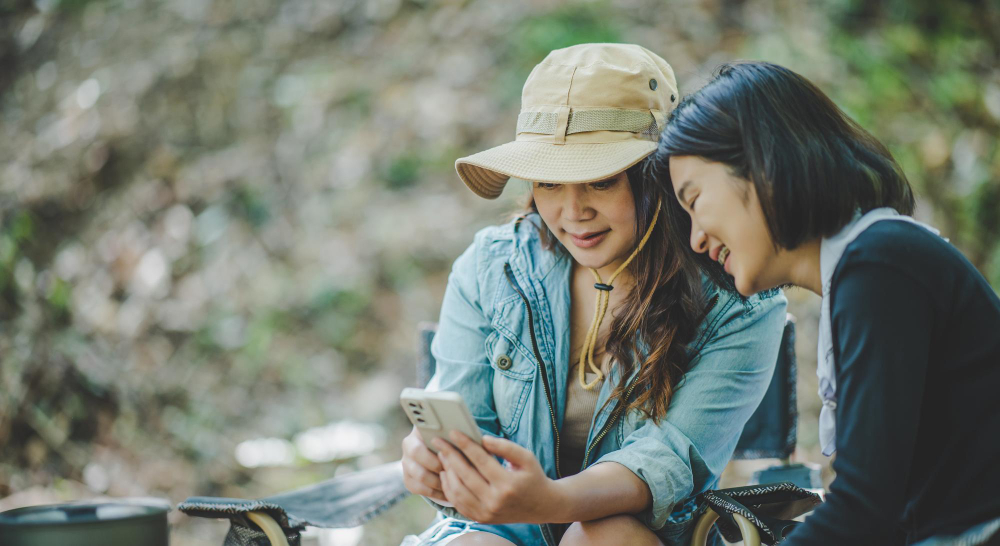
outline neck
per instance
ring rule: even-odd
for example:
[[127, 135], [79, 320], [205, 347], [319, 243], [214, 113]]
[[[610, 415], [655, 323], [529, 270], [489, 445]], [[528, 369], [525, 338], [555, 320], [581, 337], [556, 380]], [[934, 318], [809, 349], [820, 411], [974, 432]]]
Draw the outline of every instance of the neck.
[[822, 281], [820, 263], [820, 257], [821, 239], [816, 239], [802, 245], [792, 251], [786, 251], [787, 266], [787, 282], [811, 291], [818, 295], [822, 296]]
[[[627, 267], [618, 276], [613, 282], [614, 290], [617, 294], [627, 293], [633, 284], [633, 279]], [[617, 260], [609, 264], [596, 269], [604, 282], [607, 283], [610, 278], [625, 260]], [[592, 284], [595, 282], [589, 267], [583, 265], [578, 262], [574, 261], [573, 266], [574, 275], [578, 274], [584, 276], [588, 284]]]
[[[614, 262], [596, 269], [606, 283], [625, 260], [615, 260]], [[628, 284], [631, 277], [627, 269], [621, 272], [615, 280], [614, 285], [623, 286]]]

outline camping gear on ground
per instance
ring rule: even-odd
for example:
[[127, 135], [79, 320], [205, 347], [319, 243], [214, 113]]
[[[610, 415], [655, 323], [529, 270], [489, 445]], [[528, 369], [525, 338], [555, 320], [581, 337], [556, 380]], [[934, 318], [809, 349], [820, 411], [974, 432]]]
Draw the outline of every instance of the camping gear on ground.
[[85, 501], [62, 504], [33, 506], [14, 509], [0, 513], [0, 543], [4, 546], [95, 546], [124, 545], [169, 546], [167, 514], [171, 505], [165, 500], [146, 498], [126, 498], [97, 501]]

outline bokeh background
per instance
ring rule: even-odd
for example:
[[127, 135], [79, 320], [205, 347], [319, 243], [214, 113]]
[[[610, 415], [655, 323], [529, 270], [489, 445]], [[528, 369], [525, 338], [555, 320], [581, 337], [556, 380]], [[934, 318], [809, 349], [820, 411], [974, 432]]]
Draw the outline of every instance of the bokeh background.
[[[456, 158], [512, 139], [523, 79], [551, 49], [584, 42], [636, 42], [660, 54], [672, 64], [685, 94], [703, 85], [720, 62], [760, 58], [786, 65], [813, 80], [894, 152], [919, 194], [918, 218], [936, 225], [1000, 288], [1000, 5], [992, 1], [607, 0], [573, 3], [531, 0], [0, 0], [0, 509], [102, 495], [153, 495], [179, 502], [189, 495], [263, 496], [397, 458], [406, 422], [396, 403], [399, 390], [413, 382], [417, 323], [436, 319], [450, 264], [481, 226], [504, 221], [525, 188], [512, 186], [498, 201], [479, 200], [460, 183], [451, 166]], [[819, 299], [800, 290], [787, 291], [799, 324], [799, 459], [828, 465], [816, 446], [815, 336]], [[433, 513], [418, 499], [411, 499], [362, 529], [307, 536], [306, 544], [392, 544], [424, 527]], [[227, 525], [171, 514], [175, 545], [221, 544]]]

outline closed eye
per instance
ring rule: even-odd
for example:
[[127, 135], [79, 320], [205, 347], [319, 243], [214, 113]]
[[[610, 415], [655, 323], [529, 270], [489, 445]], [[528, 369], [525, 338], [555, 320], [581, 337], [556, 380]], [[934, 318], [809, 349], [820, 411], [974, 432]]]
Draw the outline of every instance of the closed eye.
[[594, 189], [600, 191], [606, 190], [612, 188], [618, 180], [616, 177], [615, 179], [596, 182], [591, 183], [590, 186]]
[[543, 189], [552, 189], [556, 187], [556, 184], [550, 183], [546, 183], [536, 182], [536, 188]]

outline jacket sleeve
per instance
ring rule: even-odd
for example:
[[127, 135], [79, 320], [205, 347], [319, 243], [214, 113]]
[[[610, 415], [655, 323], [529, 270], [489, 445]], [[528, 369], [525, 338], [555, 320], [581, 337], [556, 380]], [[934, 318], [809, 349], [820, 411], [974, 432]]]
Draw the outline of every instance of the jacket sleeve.
[[[448, 282], [442, 305], [438, 328], [431, 345], [431, 351], [436, 363], [436, 369], [426, 388], [431, 391], [448, 391], [460, 393], [483, 434], [499, 436], [499, 426], [492, 389], [493, 371], [486, 354], [485, 341], [491, 330], [489, 321], [485, 315], [481, 299], [478, 269], [479, 265], [478, 252], [480, 236], [454, 263]], [[452, 508], [444, 507], [427, 499], [433, 506], [450, 517], [466, 519]]]
[[690, 362], [688, 370], [676, 388], [665, 417], [657, 425], [649, 419], [626, 437], [620, 449], [604, 455], [598, 462], [616, 462], [628, 468], [648, 485], [653, 499], [653, 505], [639, 516], [653, 531], [663, 527], [675, 505], [715, 485], [733, 453], [744, 426], [763, 398], [774, 370], [786, 315], [786, 299], [781, 293], [769, 297], [753, 296], [759, 300], [748, 309], [740, 301], [728, 300], [717, 322], [708, 328], [708, 340]]
[[442, 305], [437, 331], [432, 342], [431, 351], [436, 363], [435, 372], [428, 384], [427, 389], [433, 391], [449, 391], [461, 394], [481, 431], [495, 436], [499, 434], [499, 426], [492, 391], [493, 370], [487, 357], [485, 342], [492, 329], [481, 304], [478, 275], [477, 243], [473, 243], [455, 262], [448, 282]]

